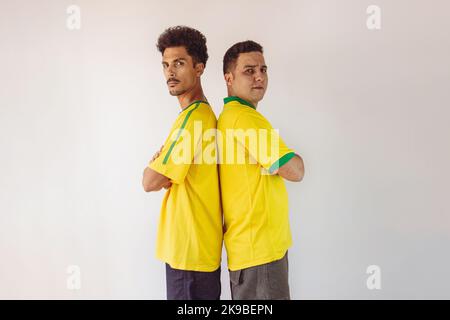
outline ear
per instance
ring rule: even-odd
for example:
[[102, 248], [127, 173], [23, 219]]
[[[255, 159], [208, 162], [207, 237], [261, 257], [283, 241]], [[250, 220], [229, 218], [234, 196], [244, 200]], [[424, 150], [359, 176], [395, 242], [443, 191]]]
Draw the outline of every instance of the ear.
[[204, 63], [197, 63], [195, 66], [196, 73], [197, 77], [199, 77], [203, 74], [205, 67]]
[[227, 86], [231, 86], [234, 78], [233, 79], [233, 75], [232, 72], [228, 72], [224, 74], [224, 78]]

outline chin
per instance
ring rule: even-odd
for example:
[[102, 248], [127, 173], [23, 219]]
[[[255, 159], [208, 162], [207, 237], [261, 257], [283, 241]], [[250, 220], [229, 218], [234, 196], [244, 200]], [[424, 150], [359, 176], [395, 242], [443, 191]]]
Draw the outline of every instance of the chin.
[[174, 96], [178, 96], [181, 95], [187, 91], [171, 91], [173, 90], [169, 91], [170, 95]]
[[256, 101], [258, 103], [263, 99], [264, 95], [259, 95], [255, 97], [253, 97], [253, 101]]

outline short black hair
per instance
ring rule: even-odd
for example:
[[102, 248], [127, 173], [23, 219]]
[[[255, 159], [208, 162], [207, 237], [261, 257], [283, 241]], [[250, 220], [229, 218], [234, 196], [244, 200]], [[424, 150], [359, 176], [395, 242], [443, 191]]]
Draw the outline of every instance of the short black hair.
[[224, 56], [223, 61], [223, 73], [225, 74], [231, 71], [231, 67], [234, 66], [239, 56], [239, 54], [243, 53], [254, 52], [258, 52], [263, 53], [263, 47], [259, 44], [251, 40], [240, 42], [235, 44], [227, 50]]
[[157, 48], [163, 55], [166, 48], [182, 46], [186, 48], [186, 50], [193, 60], [195, 65], [197, 63], [203, 63], [206, 67], [206, 64], [208, 57], [206, 42], [206, 37], [202, 33], [195, 29], [185, 26], [175, 26], [166, 29], [163, 33], [159, 36], [157, 44]]

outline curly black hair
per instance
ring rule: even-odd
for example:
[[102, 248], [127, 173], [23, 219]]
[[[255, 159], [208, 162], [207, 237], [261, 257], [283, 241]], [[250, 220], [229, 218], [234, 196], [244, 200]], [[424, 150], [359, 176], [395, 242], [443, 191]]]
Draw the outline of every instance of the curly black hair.
[[208, 57], [206, 42], [206, 37], [202, 33], [195, 29], [185, 26], [175, 26], [167, 29], [159, 36], [157, 44], [157, 49], [163, 54], [166, 48], [182, 46], [185, 47], [188, 53], [192, 58], [194, 62], [194, 65], [198, 63], [203, 63], [206, 67], [206, 64]]
[[223, 59], [223, 73], [225, 74], [231, 71], [232, 66], [234, 66], [238, 58], [240, 53], [257, 52], [263, 53], [263, 47], [259, 44], [251, 40], [241, 42], [237, 43], [230, 47], [226, 52]]

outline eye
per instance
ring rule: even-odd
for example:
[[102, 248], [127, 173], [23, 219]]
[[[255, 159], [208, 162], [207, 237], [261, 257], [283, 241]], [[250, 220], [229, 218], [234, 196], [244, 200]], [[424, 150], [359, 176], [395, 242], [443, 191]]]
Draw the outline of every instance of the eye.
[[263, 73], [267, 73], [267, 69], [266, 68], [262, 68], [264, 69], [261, 69], [262, 74]]
[[178, 67], [182, 66], [183, 64], [184, 66], [184, 63], [180, 61], [176, 61], [178, 62], [175, 62], [175, 66]]
[[253, 74], [254, 72], [254, 70], [252, 69], [249, 69], [245, 70], [245, 73], [249, 74]]

